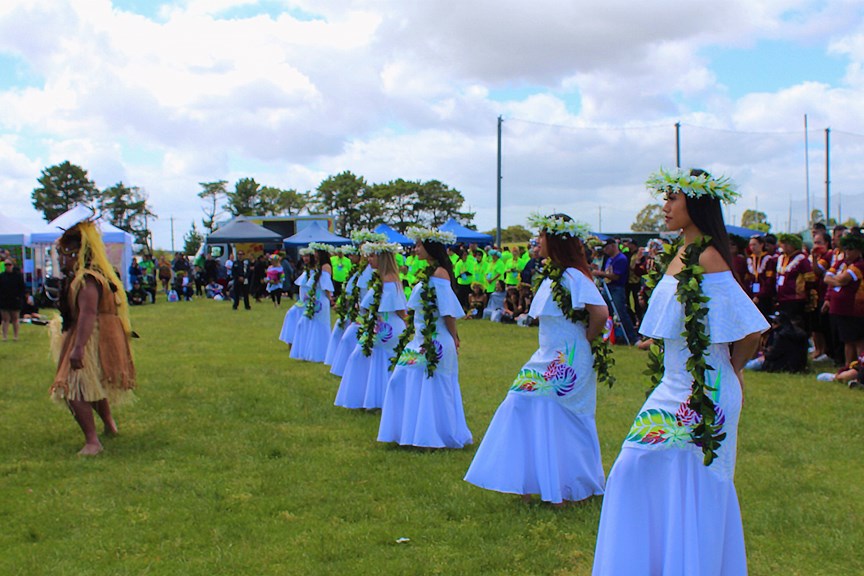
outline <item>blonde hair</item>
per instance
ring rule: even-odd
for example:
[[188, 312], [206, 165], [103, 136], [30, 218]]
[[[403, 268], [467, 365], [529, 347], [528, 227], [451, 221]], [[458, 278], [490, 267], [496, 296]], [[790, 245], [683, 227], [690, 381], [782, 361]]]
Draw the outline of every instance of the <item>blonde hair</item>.
[[399, 271], [393, 254], [389, 252], [382, 252], [377, 254], [378, 260], [378, 274], [381, 279], [391, 275], [399, 276]]
[[77, 224], [65, 232], [58, 241], [58, 244], [65, 246], [74, 243], [81, 243], [78, 251], [76, 268], [72, 284], [82, 283], [87, 272], [96, 272], [108, 280], [115, 288], [114, 295], [117, 307], [117, 313], [127, 335], [131, 333], [131, 326], [129, 318], [128, 304], [124, 287], [108, 257], [106, 248], [101, 235], [94, 222], [86, 221]]

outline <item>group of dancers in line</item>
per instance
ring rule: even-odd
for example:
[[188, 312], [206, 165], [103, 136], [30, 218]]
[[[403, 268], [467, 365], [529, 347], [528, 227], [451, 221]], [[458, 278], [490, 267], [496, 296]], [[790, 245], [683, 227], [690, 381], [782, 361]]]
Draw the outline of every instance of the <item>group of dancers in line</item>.
[[[591, 277], [585, 251], [588, 228], [563, 214], [532, 216], [531, 224], [539, 229], [538, 250], [546, 265], [529, 314], [540, 320], [538, 348], [517, 375], [492, 420], [464, 479], [483, 488], [559, 504], [604, 495], [593, 572], [595, 576], [648, 574], [740, 576], [747, 572], [741, 515], [733, 481], [745, 362], [753, 355], [768, 324], [735, 279], [721, 204], [732, 202], [739, 196], [731, 181], [696, 170], [659, 171], [647, 181], [648, 188], [665, 199], [663, 210], [668, 229], [679, 232], [680, 243], [669, 253], [664, 274], [658, 274], [640, 332], [662, 344], [662, 355], [655, 352], [656, 386], [636, 416], [607, 481], [604, 477], [595, 419], [597, 370], [591, 342], [601, 334], [608, 315], [606, 304]], [[473, 441], [464, 416], [458, 378], [459, 339], [456, 320], [464, 314], [455, 293], [454, 274], [445, 248], [455, 238], [439, 231], [414, 228], [407, 233], [416, 243], [416, 254], [430, 264], [406, 301], [393, 255], [402, 248], [365, 231], [352, 238], [358, 246], [345, 249], [357, 269], [345, 284], [336, 325], [330, 330], [330, 296], [333, 290], [327, 245], [313, 244], [302, 253], [307, 272], [297, 279], [301, 296], [285, 318], [280, 339], [291, 345], [291, 358], [329, 364], [331, 373], [342, 378], [334, 404], [351, 409], [382, 409], [378, 441], [432, 448], [461, 448]]]

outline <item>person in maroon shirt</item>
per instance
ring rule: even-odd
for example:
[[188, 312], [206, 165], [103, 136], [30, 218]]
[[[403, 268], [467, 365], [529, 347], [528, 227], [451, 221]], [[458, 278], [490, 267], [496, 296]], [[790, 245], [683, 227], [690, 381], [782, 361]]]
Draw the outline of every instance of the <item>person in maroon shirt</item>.
[[812, 270], [815, 277], [815, 284], [818, 301], [817, 306], [810, 316], [810, 323], [814, 348], [812, 355], [813, 360], [827, 360], [830, 349], [834, 348], [832, 344], [829, 315], [825, 306], [826, 286], [824, 282], [824, 276], [829, 269], [832, 255], [830, 235], [823, 230], [813, 230], [813, 245], [809, 255]]
[[813, 288], [815, 278], [808, 258], [801, 250], [803, 245], [801, 237], [793, 234], [780, 234], [778, 238], [782, 254], [778, 257], [776, 267], [776, 289], [778, 310], [785, 312], [789, 317], [809, 334], [806, 312], [811, 308], [810, 293]]
[[833, 292], [829, 301], [829, 313], [840, 340], [844, 344], [845, 360], [848, 365], [864, 352], [864, 288], [861, 281], [864, 276], [864, 237], [850, 234], [840, 238], [840, 245], [845, 254], [845, 263], [842, 272], [826, 274], [824, 281], [827, 287]]
[[766, 242], [764, 237], [754, 236], [749, 239], [749, 249], [750, 253], [747, 260], [746, 289], [759, 310], [767, 319], [773, 312], [775, 302], [776, 284], [775, 278], [776, 272], [776, 256], [766, 251]]

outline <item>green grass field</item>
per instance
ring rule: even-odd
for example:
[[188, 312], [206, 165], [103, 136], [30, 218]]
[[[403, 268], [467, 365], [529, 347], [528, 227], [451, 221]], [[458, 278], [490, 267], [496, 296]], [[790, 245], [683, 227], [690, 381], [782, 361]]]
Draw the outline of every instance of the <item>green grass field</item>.
[[[122, 435], [105, 441], [105, 453], [92, 459], [75, 457], [83, 439], [69, 413], [46, 399], [53, 373], [46, 328], [23, 325], [21, 342], [0, 343], [0, 433], [0, 575], [101, 575], [512, 574], [590, 574], [601, 501], [560, 509], [477, 488], [461, 480], [476, 449], [427, 451], [386, 446], [375, 442], [379, 415], [343, 410], [332, 405], [339, 381], [322, 365], [289, 361], [287, 347], [276, 340], [286, 306], [277, 311], [267, 302], [234, 312], [227, 303], [194, 301], [133, 308], [133, 326], [142, 337], [133, 343], [139, 375], [138, 403], [115, 411]], [[864, 575], [864, 465], [861, 458], [864, 424], [864, 393], [804, 376], [754, 374], [748, 378], [736, 476], [752, 575]], [[537, 330], [463, 320], [460, 377], [466, 414], [477, 444], [518, 369], [536, 347]], [[643, 352], [616, 348], [616, 388], [598, 390], [597, 424], [607, 473], [643, 399], [646, 386]]]

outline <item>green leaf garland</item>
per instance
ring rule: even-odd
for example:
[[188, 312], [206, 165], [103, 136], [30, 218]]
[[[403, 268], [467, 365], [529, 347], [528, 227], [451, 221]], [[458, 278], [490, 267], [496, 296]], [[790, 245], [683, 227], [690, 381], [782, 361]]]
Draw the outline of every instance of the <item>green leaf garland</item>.
[[312, 270], [313, 283], [312, 286], [307, 294], [307, 300], [305, 304], [304, 313], [305, 317], [310, 319], [314, 318], [317, 301], [317, 294], [321, 273], [322, 272], [316, 268]]
[[437, 352], [434, 342], [434, 338], [437, 334], [437, 325], [435, 319], [435, 311], [437, 307], [437, 299], [436, 290], [429, 276], [425, 276], [424, 283], [421, 289], [421, 296], [424, 325], [421, 333], [423, 336], [423, 350], [426, 360], [426, 369], [427, 377], [431, 378], [436, 370], [439, 361]]
[[362, 318], [358, 334], [358, 341], [361, 343], [363, 355], [367, 357], [371, 356], [372, 349], [374, 344], [375, 334], [375, 329], [378, 319], [378, 312], [380, 305], [383, 292], [383, 283], [377, 272], [374, 272], [370, 287], [373, 293], [372, 301], [366, 315]]
[[338, 319], [338, 324], [343, 327], [347, 326], [348, 321], [350, 320], [351, 313], [355, 306], [355, 288], [356, 290], [356, 296], [359, 296], [359, 286], [356, 286], [359, 276], [359, 272], [355, 272], [348, 280], [344, 286], [351, 284], [352, 279], [354, 282], [351, 292], [343, 290], [336, 304], [336, 311]]

